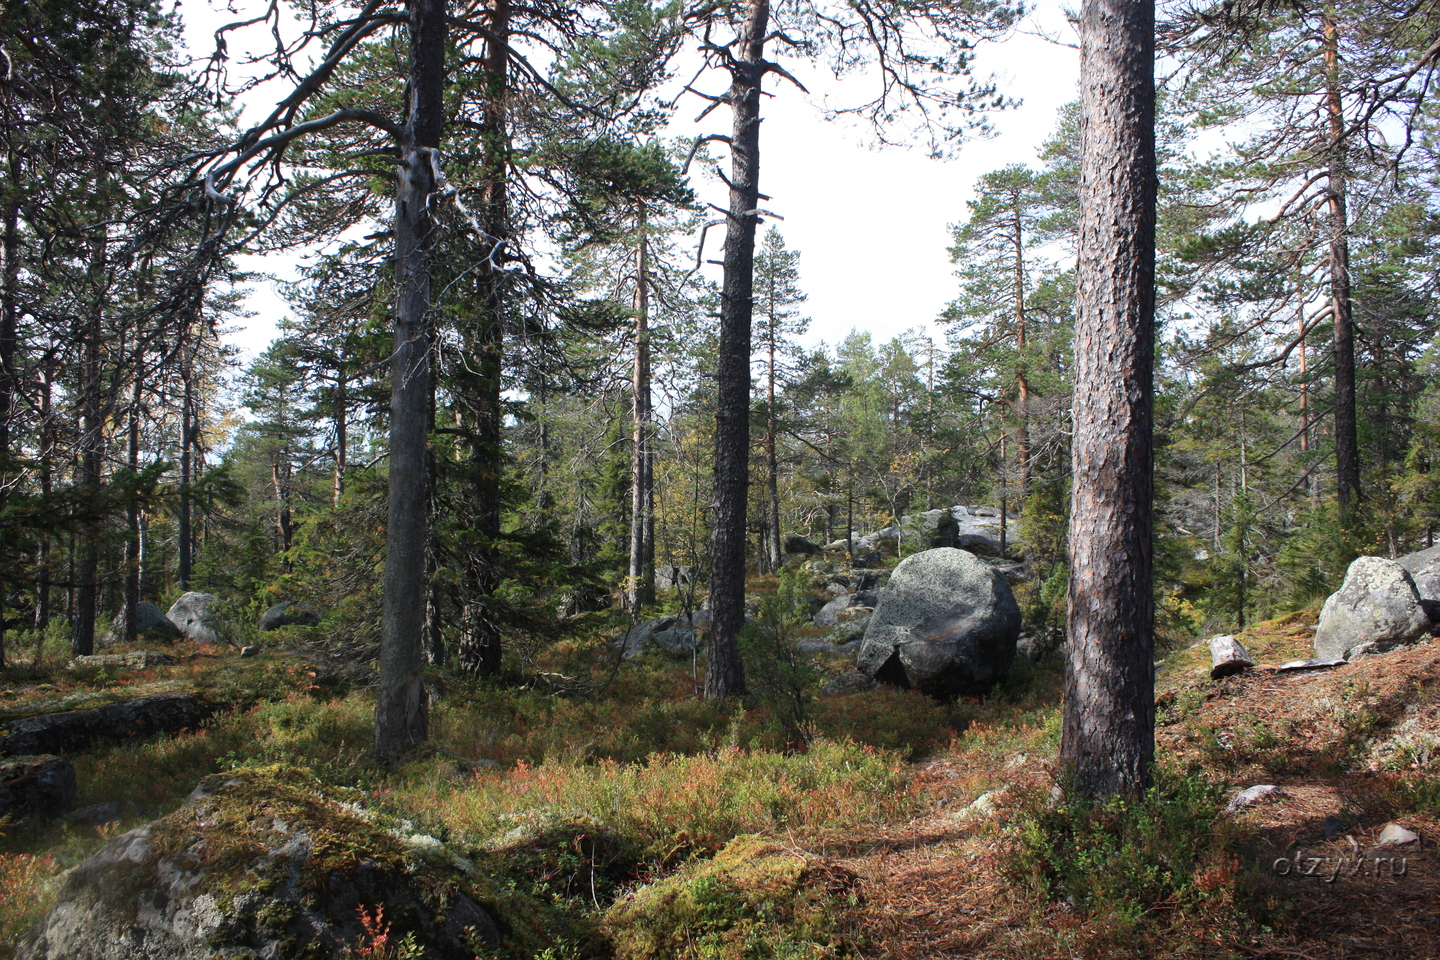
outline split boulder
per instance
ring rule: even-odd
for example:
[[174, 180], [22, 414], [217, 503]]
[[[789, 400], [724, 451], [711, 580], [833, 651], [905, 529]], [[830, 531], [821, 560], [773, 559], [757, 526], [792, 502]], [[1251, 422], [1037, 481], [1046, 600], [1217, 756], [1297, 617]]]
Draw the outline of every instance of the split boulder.
[[912, 555], [897, 566], [870, 621], [857, 660], [858, 668], [871, 678], [922, 691], [933, 696], [980, 695], [991, 689], [1006, 673], [1014, 661], [1021, 624], [1021, 614], [1008, 583], [999, 572], [970, 553], [954, 548], [937, 548]]

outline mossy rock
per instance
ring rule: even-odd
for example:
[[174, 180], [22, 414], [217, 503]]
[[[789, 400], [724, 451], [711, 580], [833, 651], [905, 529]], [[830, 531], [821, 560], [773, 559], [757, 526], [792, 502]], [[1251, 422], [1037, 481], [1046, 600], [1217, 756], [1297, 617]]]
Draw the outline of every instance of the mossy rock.
[[804, 855], [755, 837], [743, 837], [731, 842], [712, 860], [694, 863], [666, 879], [642, 888], [609, 908], [602, 923], [618, 960], [819, 960], [857, 955], [857, 944], [838, 919], [858, 898], [856, 875], [839, 864]]
[[112, 840], [95, 855], [65, 875], [57, 906], [19, 953], [20, 957], [74, 960], [112, 960], [140, 956], [156, 960], [208, 960], [213, 957], [339, 958], [375, 944], [376, 933], [384, 929], [392, 946], [408, 938], [427, 957], [467, 960], [500, 944], [501, 930], [484, 904], [483, 886], [462, 861], [436, 840], [389, 831], [357, 808], [322, 796], [305, 773], [284, 767], [236, 771], [206, 779], [178, 812]]

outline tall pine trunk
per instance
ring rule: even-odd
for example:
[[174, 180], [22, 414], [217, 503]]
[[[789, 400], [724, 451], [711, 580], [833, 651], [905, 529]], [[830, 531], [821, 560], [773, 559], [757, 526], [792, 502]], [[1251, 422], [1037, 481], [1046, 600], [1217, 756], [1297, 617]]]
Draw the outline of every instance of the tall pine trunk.
[[655, 602], [653, 523], [653, 415], [651, 385], [651, 350], [649, 324], [649, 254], [646, 211], [641, 201], [637, 218], [638, 239], [635, 300], [636, 316], [635, 324], [636, 342], [632, 382], [633, 433], [632, 438], [630, 552], [627, 585], [627, 607], [633, 613]]
[[428, 499], [427, 446], [431, 405], [430, 368], [431, 251], [434, 229], [429, 200], [438, 187], [434, 173], [443, 132], [446, 31], [446, 0], [409, 0], [407, 7], [410, 59], [406, 124], [403, 129], [395, 214], [395, 347], [393, 355], [389, 471], [389, 499], [379, 680], [375, 726], [375, 755], [385, 761], [399, 760], [428, 737], [428, 698], [422, 682]]
[[1073, 769], [1076, 789], [1084, 796], [1136, 793], [1149, 785], [1154, 754], [1152, 443], [1155, 186], [1154, 121], [1154, 9], [1152, 0], [1086, 0], [1080, 21], [1082, 144], [1074, 405], [1073, 466], [1068, 632], [1061, 761]]
[[[9, 153], [7, 165], [8, 181], [2, 188], [5, 194], [0, 200], [3, 210], [3, 235], [0, 239], [0, 507], [8, 498], [12, 476], [12, 423], [19, 380], [16, 369], [18, 348], [18, 286], [20, 243], [18, 226], [19, 216], [20, 158], [13, 148]], [[0, 667], [5, 666], [5, 634], [7, 625], [6, 600], [12, 589], [12, 584], [0, 582]], [[9, 545], [0, 543], [0, 566], [8, 567]]]
[[753, 267], [758, 200], [760, 99], [765, 66], [763, 52], [769, 20], [769, 0], [753, 0], [732, 49], [733, 57], [729, 64], [731, 84], [726, 98], [732, 112], [730, 192], [724, 252], [717, 382], [717, 423], [712, 516], [710, 605], [711, 614], [705, 696], [710, 699], [724, 699], [745, 693], [744, 673], [737, 642], [744, 620], [746, 516], [749, 475], [749, 430], [751, 327], [753, 308]]
[[[488, 609], [499, 578], [497, 552], [500, 533], [500, 481], [503, 455], [501, 406], [505, 296], [505, 274], [494, 254], [480, 270], [480, 313], [469, 340], [473, 373], [460, 377], [471, 447], [468, 467], [470, 520], [476, 539], [467, 548], [459, 640], [455, 660], [461, 670], [494, 676], [502, 670], [500, 631]], [[481, 129], [484, 186], [479, 217], [491, 244], [503, 244], [509, 237], [507, 181], [509, 158], [507, 106], [511, 0], [491, 0], [487, 40], [483, 60], [485, 102]]]
[[1335, 373], [1335, 443], [1337, 494], [1343, 525], [1348, 529], [1361, 496], [1356, 403], [1356, 379], [1350, 274], [1349, 233], [1347, 205], [1347, 158], [1344, 114], [1339, 72], [1338, 28], [1332, 11], [1327, 9], [1324, 20], [1326, 99], [1330, 145], [1327, 171], [1330, 221], [1329, 269]]

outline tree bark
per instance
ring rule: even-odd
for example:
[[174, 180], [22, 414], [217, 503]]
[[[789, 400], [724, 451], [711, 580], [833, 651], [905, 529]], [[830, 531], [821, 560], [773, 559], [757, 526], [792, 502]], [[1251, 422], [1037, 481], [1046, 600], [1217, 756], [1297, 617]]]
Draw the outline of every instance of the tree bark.
[[1149, 785], [1154, 754], [1152, 443], [1155, 186], [1154, 123], [1154, 8], [1151, 0], [1086, 0], [1081, 17], [1082, 148], [1075, 372], [1073, 470], [1067, 658], [1061, 760], [1073, 769], [1075, 789], [1083, 796], [1136, 793]]
[[649, 254], [646, 211], [642, 201], [638, 206], [637, 225], [638, 240], [635, 301], [636, 313], [636, 342], [632, 381], [632, 409], [633, 413], [630, 553], [626, 595], [628, 609], [633, 613], [655, 602], [653, 543], [653, 453], [652, 448], [653, 420], [649, 318]]
[[[138, 604], [141, 598], [141, 513], [138, 503], [133, 500], [126, 507], [128, 535], [124, 545], [124, 565], [123, 638], [126, 643], [135, 643], [138, 638], [137, 622]], [[129, 414], [127, 460], [127, 466], [133, 472], [139, 472], [141, 406], [143, 375], [143, 359], [137, 355]]]
[[411, 58], [406, 122], [402, 136], [395, 219], [395, 281], [397, 292], [391, 404], [389, 499], [379, 683], [375, 728], [375, 754], [385, 762], [401, 760], [428, 736], [428, 698], [420, 674], [424, 663], [425, 559], [428, 530], [427, 447], [431, 401], [429, 358], [433, 225], [429, 201], [437, 186], [433, 173], [443, 132], [446, 31], [446, 0], [408, 0], [407, 11]]
[[[195, 413], [194, 406], [194, 372], [195, 346], [192, 342], [182, 344], [180, 350], [181, 361], [182, 395], [179, 444], [180, 485], [177, 536], [178, 543], [177, 584], [180, 589], [187, 590], [192, 576], [193, 550], [191, 485], [193, 480], [193, 461], [192, 456]], [[194, 337], [193, 330], [186, 330], [185, 337]]]
[[[104, 237], [92, 240], [91, 260], [87, 273], [92, 292], [92, 300], [81, 337], [83, 354], [79, 400], [80, 415], [76, 485], [98, 500], [103, 471], [106, 418], [102, 402], [101, 361], [106, 278], [108, 265], [107, 243]], [[99, 542], [101, 531], [97, 520], [86, 524], [81, 536], [79, 561], [77, 566], [75, 596], [76, 608], [72, 623], [72, 656], [93, 655], [99, 585]]]
[[[500, 530], [500, 480], [503, 456], [501, 395], [503, 358], [504, 274], [493, 256], [480, 272], [480, 314], [472, 341], [474, 375], [461, 377], [470, 419], [471, 451], [469, 469], [471, 521], [477, 540], [469, 545], [465, 562], [464, 594], [455, 662], [462, 671], [494, 676], [502, 672], [502, 637], [487, 607], [499, 579], [496, 554]], [[480, 221], [492, 244], [503, 244], [510, 234], [507, 187], [509, 143], [507, 111], [511, 0], [491, 0], [488, 33], [483, 59], [485, 92], [481, 136], [484, 154]]]
[[1330, 145], [1327, 171], [1330, 221], [1329, 266], [1333, 323], [1333, 341], [1335, 372], [1335, 442], [1337, 494], [1343, 525], [1348, 528], [1355, 508], [1361, 498], [1356, 399], [1356, 380], [1348, 236], [1347, 187], [1347, 158], [1344, 115], [1339, 73], [1338, 29], [1332, 12], [1327, 10], [1324, 17], [1326, 96]]
[[767, 425], [765, 441], [765, 451], [767, 471], [769, 566], [772, 573], [780, 570], [783, 557], [781, 537], [780, 506], [778, 491], [777, 420], [777, 402], [776, 393], [778, 321], [775, 315], [775, 294], [772, 288], [769, 299], [770, 305], [767, 368]]
[[732, 83], [726, 97], [732, 112], [730, 193], [723, 264], [718, 370], [717, 426], [712, 515], [710, 612], [711, 616], [705, 696], [711, 700], [743, 695], [746, 683], [736, 640], [744, 622], [746, 515], [749, 474], [749, 427], [751, 332], [753, 305], [753, 267], [758, 198], [760, 105], [761, 85], [766, 67], [763, 55], [769, 17], [769, 0], [751, 0], [735, 41], [729, 68]]

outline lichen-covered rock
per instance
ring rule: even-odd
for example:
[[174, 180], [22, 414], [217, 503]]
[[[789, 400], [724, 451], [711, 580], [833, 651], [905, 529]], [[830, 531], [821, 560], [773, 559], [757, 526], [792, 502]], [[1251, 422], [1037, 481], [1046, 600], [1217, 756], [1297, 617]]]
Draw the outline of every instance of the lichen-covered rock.
[[1410, 573], [1399, 563], [1378, 557], [1360, 557], [1350, 565], [1341, 589], [1326, 599], [1313, 641], [1317, 659], [1353, 659], [1358, 655], [1383, 652], [1418, 641], [1429, 633], [1430, 621], [1420, 604], [1420, 597]]
[[214, 594], [192, 591], [184, 594], [176, 600], [167, 613], [168, 618], [180, 629], [185, 638], [201, 645], [214, 645], [219, 638], [215, 622], [218, 604], [218, 599]]
[[856, 663], [860, 670], [872, 678], [941, 697], [984, 694], [1002, 678], [1013, 663], [1021, 625], [1020, 609], [1004, 576], [972, 554], [955, 548], [937, 548], [908, 557], [896, 568], [869, 623]]
[[77, 783], [75, 771], [69, 759], [50, 755], [19, 757], [0, 762], [0, 819], [13, 823], [22, 823], [34, 818], [48, 819], [64, 815], [73, 805], [76, 797]]
[[82, 750], [97, 742], [115, 742], [162, 733], [172, 733], [197, 726], [207, 714], [205, 707], [191, 694], [178, 692], [156, 694], [114, 702], [91, 708], [35, 716], [9, 722], [0, 738], [0, 756], [51, 753], [69, 753]]
[[321, 622], [321, 614], [314, 608], [286, 601], [271, 606], [261, 615], [260, 624], [261, 629], [268, 632], [292, 625], [307, 626], [315, 626]]
[[214, 957], [241, 958], [305, 957], [320, 960], [350, 956], [373, 944], [362, 924], [362, 917], [387, 928], [392, 946], [409, 936], [422, 956], [468, 960], [499, 943], [499, 932], [491, 915], [479, 904], [468, 867], [432, 838], [398, 836], [383, 829], [354, 808], [320, 796], [296, 773], [271, 769], [239, 771], [207, 779], [178, 812], [118, 837], [65, 875], [56, 906], [18, 953], [28, 960], [209, 960]]

